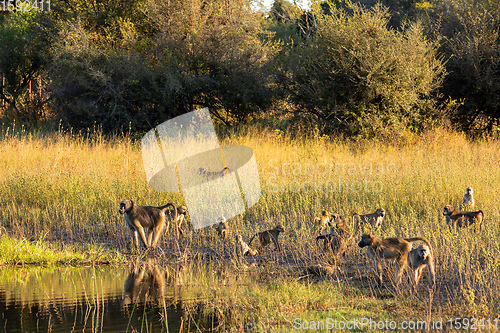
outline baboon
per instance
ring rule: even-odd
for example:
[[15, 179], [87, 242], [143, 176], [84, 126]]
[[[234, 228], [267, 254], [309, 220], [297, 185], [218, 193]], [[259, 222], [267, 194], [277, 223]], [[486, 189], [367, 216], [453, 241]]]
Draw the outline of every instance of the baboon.
[[331, 265], [325, 264], [319, 264], [307, 267], [303, 270], [302, 275], [309, 276], [317, 276], [322, 277], [331, 275], [334, 273], [334, 269]]
[[443, 215], [446, 216], [446, 222], [452, 231], [458, 228], [467, 228], [473, 225], [476, 219], [479, 227], [479, 231], [482, 232], [484, 228], [484, 214], [482, 210], [474, 212], [469, 212], [456, 210], [452, 205], [446, 205], [443, 210]]
[[460, 207], [461, 210], [466, 209], [470, 209], [470, 210], [474, 209], [475, 203], [473, 196], [473, 191], [472, 187], [467, 187], [466, 191], [463, 197]]
[[243, 239], [241, 235], [237, 235], [236, 238], [235, 250], [237, 258], [242, 258], [245, 256], [249, 255], [254, 256], [258, 254], [258, 250], [253, 250], [247, 243], [243, 241]]
[[272, 242], [273, 242], [275, 246], [275, 250], [281, 251], [281, 247], [279, 243], [279, 236], [281, 232], [284, 232], [284, 228], [278, 224], [275, 228], [261, 232], [258, 233], [253, 236], [250, 240], [248, 244], [250, 245], [255, 237], [256, 237], [257, 235], [260, 242], [259, 248], [258, 246], [257, 251], [259, 251], [264, 247], [265, 247]]
[[334, 213], [336, 214], [332, 214], [331, 218], [328, 224], [330, 227], [330, 233], [332, 234], [333, 232], [340, 236], [342, 239], [346, 239], [350, 237], [350, 232], [346, 222], [345, 222], [343, 218], [340, 214]]
[[394, 259], [396, 264], [395, 279], [396, 285], [399, 285], [401, 277], [407, 264], [408, 256], [412, 246], [412, 242], [419, 241], [424, 241], [430, 248], [430, 243], [426, 238], [422, 237], [402, 238], [398, 237], [392, 238], [387, 238], [383, 239], [371, 234], [363, 234], [361, 240], [357, 245], [362, 248], [368, 246], [367, 252], [370, 258], [372, 258], [376, 266], [379, 280], [379, 284], [381, 287], [383, 280], [382, 274], [383, 272], [383, 264], [382, 259], [390, 260]]
[[[177, 207], [177, 216], [175, 219], [175, 214], [172, 210], [172, 213], [168, 216], [171, 217], [167, 219], [168, 225], [166, 229], [168, 232], [171, 230], [171, 226], [173, 225], [175, 229], [176, 234], [176, 238], [179, 239], [179, 235], [185, 236], [181, 228], [182, 223], [187, 213], [187, 207], [183, 205]], [[163, 208], [167, 207], [168, 203], [167, 205], [159, 207], [157, 208]]]
[[226, 219], [223, 217], [221, 217], [220, 216], [218, 225], [216, 227], [217, 232], [219, 237], [224, 240], [228, 238], [229, 230], [229, 228]]
[[329, 216], [330, 217], [327, 211], [322, 211], [321, 216], [322, 214], [321, 218], [315, 218], [314, 223], [315, 225], [318, 229], [319, 234], [320, 234], [325, 230], [327, 229], [327, 224], [329, 220]]
[[181, 228], [181, 226], [184, 219], [187, 213], [187, 207], [183, 205], [177, 207], [177, 215], [176, 224], [178, 225], [179, 231]]
[[[133, 233], [133, 239], [136, 249], [139, 245], [139, 240], [138, 235], [140, 235], [143, 246], [147, 249], [156, 247], [158, 241], [167, 222], [167, 211], [170, 206], [175, 213], [172, 220], [177, 220], [177, 208], [171, 203], [161, 207], [143, 206], [137, 205], [131, 200], [123, 200], [120, 204], [119, 213], [124, 214], [125, 220], [127, 225]], [[148, 240], [146, 237], [144, 229], [148, 230]]]
[[198, 171], [201, 176], [212, 179], [219, 178], [224, 176], [229, 172], [230, 172], [228, 167], [224, 167], [221, 171], [211, 171], [207, 170], [204, 168], [199, 168]]
[[357, 213], [353, 213], [352, 217], [353, 221], [353, 225], [355, 225], [355, 235], [356, 235], [358, 231], [358, 227], [359, 223], [355, 223], [354, 217], [357, 216], [359, 217], [359, 221], [364, 228], [364, 224], [368, 223], [370, 226], [370, 230], [374, 228], [375, 227], [380, 228], [386, 213], [384, 209], [383, 208], [379, 208], [373, 213], [361, 215]]
[[328, 226], [330, 226], [330, 233], [325, 235], [321, 235], [316, 238], [316, 243], [317, 245], [319, 240], [323, 240], [323, 245], [324, 251], [328, 251], [328, 245], [330, 245], [331, 250], [335, 255], [341, 248], [340, 254], [345, 255], [345, 250], [344, 246], [346, 242], [350, 235], [349, 229], [347, 225], [340, 214], [334, 213], [336, 214], [332, 214], [330, 221], [328, 221]]
[[408, 255], [409, 264], [413, 271], [413, 278], [414, 290], [416, 290], [424, 268], [427, 267], [430, 281], [434, 287], [435, 283], [435, 278], [434, 259], [430, 246], [423, 244], [414, 249], [411, 250]]

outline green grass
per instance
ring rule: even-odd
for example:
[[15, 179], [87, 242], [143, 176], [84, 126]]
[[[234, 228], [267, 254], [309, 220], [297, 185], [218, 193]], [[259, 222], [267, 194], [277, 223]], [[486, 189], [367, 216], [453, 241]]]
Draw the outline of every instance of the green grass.
[[[255, 276], [258, 283], [229, 288], [212, 288], [207, 308], [221, 314], [228, 324], [234, 325], [241, 320], [258, 324], [262, 327], [292, 327], [294, 318], [300, 314], [304, 318], [354, 318], [370, 313], [371, 318], [419, 318], [452, 316], [497, 317], [500, 304], [500, 249], [499, 234], [500, 142], [489, 140], [470, 142], [463, 135], [437, 130], [418, 137], [410, 136], [396, 143], [352, 141], [326, 137], [290, 137], [283, 133], [249, 129], [247, 133], [236, 133], [223, 140], [225, 144], [241, 144], [253, 148], [258, 163], [262, 189], [261, 200], [246, 213], [229, 220], [232, 235], [241, 233], [246, 241], [255, 233], [281, 222], [286, 226], [282, 241], [284, 250], [281, 256], [272, 255], [265, 257], [265, 266], [231, 274]], [[119, 201], [132, 198], [139, 204], [160, 205], [170, 201], [183, 204], [182, 194], [153, 192], [146, 184], [139, 144], [127, 137], [105, 139], [98, 134], [86, 138], [68, 133], [23, 133], [4, 128], [0, 136], [0, 220], [10, 236], [0, 240], [3, 263], [32, 262], [71, 262], [73, 257], [77, 260], [87, 260], [80, 250], [68, 254], [60, 245], [90, 244], [98, 249], [93, 256], [108, 255], [112, 258], [127, 250], [131, 238], [118, 211]], [[395, 290], [386, 278], [388, 289], [376, 287], [372, 264], [354, 243], [336, 278], [311, 283], [298, 279], [299, 268], [327, 260], [314, 245], [313, 219], [324, 209], [342, 214], [349, 222], [353, 212], [364, 213], [372, 212], [381, 206], [388, 212], [380, 236], [425, 236], [431, 241], [436, 258], [437, 290], [429, 304], [429, 293], [423, 288], [421, 295], [411, 296], [406, 283], [400, 291]], [[446, 227], [441, 208], [448, 203], [457, 206], [467, 186], [475, 188], [476, 209], [484, 210], [487, 230], [480, 235], [469, 229], [453, 234]], [[208, 248], [221, 255], [224, 251], [222, 243], [216, 240], [213, 230], [187, 232], [181, 245], [191, 254], [203, 253]], [[171, 236], [165, 236], [161, 242], [162, 249], [174, 249]], [[227, 259], [224, 264], [233, 266]]]
[[102, 247], [97, 245], [80, 244], [68, 245], [64, 246], [53, 243], [44, 242], [43, 238], [35, 241], [30, 241], [24, 238], [21, 239], [9, 236], [0, 236], [0, 266], [11, 265], [69, 265], [110, 264], [123, 262], [124, 260], [120, 253]]

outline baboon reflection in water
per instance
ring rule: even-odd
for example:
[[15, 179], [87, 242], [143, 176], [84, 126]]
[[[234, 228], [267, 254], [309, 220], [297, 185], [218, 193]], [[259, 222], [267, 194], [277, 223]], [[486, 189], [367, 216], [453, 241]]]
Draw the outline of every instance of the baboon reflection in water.
[[129, 274], [124, 284], [124, 293], [122, 301], [124, 305], [133, 304], [138, 301], [141, 302], [158, 300], [165, 296], [166, 285], [180, 286], [184, 283], [182, 278], [185, 267], [183, 265], [179, 265], [174, 268], [167, 267], [163, 268], [158, 264], [151, 262], [145, 262], [147, 263], [133, 264], [132, 263]]

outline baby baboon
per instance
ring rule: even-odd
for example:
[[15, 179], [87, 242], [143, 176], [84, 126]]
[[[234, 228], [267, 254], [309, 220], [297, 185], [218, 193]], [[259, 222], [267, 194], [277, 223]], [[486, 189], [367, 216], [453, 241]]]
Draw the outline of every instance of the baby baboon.
[[355, 225], [355, 235], [357, 234], [358, 230], [358, 225], [359, 223], [355, 223], [354, 221], [354, 217], [358, 215], [360, 223], [364, 228], [364, 224], [369, 224], [370, 226], [370, 230], [375, 227], [380, 228], [386, 213], [384, 209], [382, 208], [378, 208], [374, 213], [362, 215], [355, 213], [352, 215], [353, 221], [353, 225]]
[[[177, 216], [175, 219], [175, 212], [172, 211], [169, 215], [169, 218], [167, 218], [168, 225], [166, 229], [168, 232], [170, 231], [172, 226], [175, 228], [175, 235], [177, 239], [179, 239], [179, 235], [185, 236], [181, 228], [182, 223], [187, 213], [187, 207], [183, 205], [177, 207]], [[167, 206], [164, 206], [158, 207], [162, 209], [168, 206], [166, 205]]]
[[471, 210], [474, 209], [475, 203], [473, 196], [473, 191], [472, 187], [468, 187], [463, 197], [462, 201], [460, 205], [460, 209], [462, 210], [467, 209]]
[[210, 171], [203, 168], [199, 168], [198, 171], [201, 176], [207, 178], [212, 179], [219, 178], [224, 176], [229, 172], [229, 168], [228, 167], [224, 167], [221, 171]]
[[320, 234], [324, 231], [322, 230], [326, 230], [328, 221], [329, 221], [329, 217], [330, 217], [327, 211], [322, 211], [322, 215], [321, 218], [315, 218], [314, 223], [315, 225], [318, 229], [319, 234]]
[[[131, 200], [123, 200], [120, 204], [119, 213], [124, 214], [125, 220], [127, 225], [133, 233], [133, 238], [135, 246], [138, 247], [139, 243], [138, 235], [140, 235], [143, 244], [145, 248], [156, 247], [158, 241], [167, 222], [168, 216], [167, 211], [170, 206], [173, 209], [174, 213], [173, 221], [177, 219], [177, 208], [171, 203], [161, 207], [143, 206], [137, 205]], [[145, 230], [148, 231], [148, 239], [146, 239]]]
[[245, 256], [249, 255], [253, 256], [257, 255], [258, 251], [251, 248], [249, 246], [246, 242], [244, 242], [241, 235], [237, 235], [236, 237], [236, 241], [235, 248], [236, 256], [241, 259]]
[[401, 277], [407, 264], [408, 256], [412, 246], [412, 242], [419, 241], [424, 241], [430, 248], [430, 244], [427, 239], [422, 237], [402, 238], [399, 237], [383, 239], [371, 234], [363, 234], [361, 240], [358, 244], [360, 248], [368, 246], [368, 250], [367, 252], [370, 258], [372, 258], [376, 266], [379, 279], [379, 285], [382, 285], [383, 279], [382, 275], [383, 271], [383, 264], [382, 259], [390, 260], [394, 259], [396, 264], [395, 281], [398, 286], [401, 278]]
[[469, 212], [456, 210], [452, 205], [446, 205], [443, 210], [443, 215], [446, 216], [446, 222], [450, 229], [455, 230], [458, 228], [467, 228], [473, 225], [476, 219], [479, 227], [479, 231], [482, 232], [484, 228], [484, 214], [482, 210], [474, 212]]
[[434, 260], [432, 252], [430, 246], [423, 244], [414, 249], [411, 250], [408, 255], [409, 264], [413, 271], [413, 278], [414, 290], [416, 290], [424, 268], [427, 267], [428, 269], [429, 278], [433, 286], [435, 285], [435, 277]]
[[226, 220], [225, 217], [221, 217], [217, 220], [219, 220], [219, 222], [216, 228], [219, 237], [224, 240], [228, 238], [229, 230], [229, 228]]
[[[182, 223], [187, 213], [187, 207], [183, 205], [177, 207], [177, 211], [178, 217], [176, 221], [176, 223], [180, 231]], [[182, 231], [181, 232], [182, 234]]]
[[279, 243], [279, 236], [281, 232], [284, 232], [284, 228], [282, 226], [278, 225], [275, 228], [261, 232], [258, 233], [253, 236], [250, 240], [248, 244], [250, 245], [255, 237], [258, 236], [260, 243], [259, 247], [256, 249], [259, 251], [264, 247], [271, 243], [271, 241], [273, 242], [275, 246], [275, 250], [281, 251], [281, 247]]

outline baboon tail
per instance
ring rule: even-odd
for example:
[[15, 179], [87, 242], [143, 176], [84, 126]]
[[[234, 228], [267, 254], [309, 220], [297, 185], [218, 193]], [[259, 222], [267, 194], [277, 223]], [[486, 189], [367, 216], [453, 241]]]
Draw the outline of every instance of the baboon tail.
[[169, 208], [167, 207], [172, 207], [172, 209], [174, 212], [174, 213], [173, 221], [176, 221], [178, 217], [177, 207], [172, 203], [170, 202], [165, 205], [158, 208], [162, 209], [164, 212]]
[[316, 246], [318, 246], [318, 241], [321, 239], [326, 239], [326, 236], [324, 235], [319, 235], [321, 236], [317, 236], [316, 239]]
[[429, 240], [424, 237], [414, 237], [410, 238], [405, 238], [405, 240], [410, 242], [421, 241], [425, 242], [429, 248], [433, 248], [432, 247], [429, 241]]
[[254, 234], [251, 238], [249, 242], [248, 243], [249, 247], [250, 245], [257, 234]]
[[352, 216], [352, 227], [354, 231], [352, 236], [350, 237], [352, 238], [356, 237], [357, 233], [358, 235], [359, 229], [360, 219], [356, 220], [355, 221], [355, 216], [359, 216], [359, 214], [358, 213], [354, 213]]

